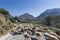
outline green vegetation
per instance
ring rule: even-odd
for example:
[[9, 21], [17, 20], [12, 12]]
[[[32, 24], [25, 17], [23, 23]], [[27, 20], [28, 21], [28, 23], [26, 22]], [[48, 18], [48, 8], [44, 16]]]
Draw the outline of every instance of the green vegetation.
[[14, 20], [17, 20], [17, 22], [21, 22], [20, 21], [16, 15], [14, 18]]
[[16, 20], [18, 20], [18, 17], [16, 16], [13, 18]]
[[58, 16], [56, 16], [55, 19], [55, 23], [56, 27], [60, 29], [60, 15]]
[[48, 26], [52, 26], [50, 25], [54, 22], [55, 18], [53, 16], [49, 16], [45, 18], [46, 20], [47, 27]]
[[5, 8], [0, 8], [0, 13], [2, 13], [6, 15], [9, 15], [9, 12], [4, 9]]
[[3, 34], [4, 32], [0, 27], [0, 34]]
[[2, 25], [2, 21], [0, 19], [0, 25]]
[[41, 21], [41, 24], [40, 22], [41, 26], [45, 26], [46, 28], [46, 26], [55, 27], [60, 29], [60, 15], [58, 16], [54, 16], [56, 17], [50, 16], [48, 16], [44, 19], [39, 20]]
[[15, 19], [13, 18], [9, 18], [9, 20], [13, 23], [15, 23]]
[[4, 35], [10, 31], [10, 29], [11, 29], [15, 26], [13, 25], [8, 24], [8, 25], [1, 26], [0, 31], [0, 36]]

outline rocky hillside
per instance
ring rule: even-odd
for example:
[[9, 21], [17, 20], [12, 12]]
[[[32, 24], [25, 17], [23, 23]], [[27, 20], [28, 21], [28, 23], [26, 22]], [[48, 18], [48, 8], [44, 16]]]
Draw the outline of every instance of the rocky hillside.
[[40, 13], [42, 14], [38, 16], [37, 19], [46, 18], [44, 17], [51, 16], [56, 16], [60, 15], [60, 8], [54, 8], [52, 9], [48, 9], [42, 13]]
[[[8, 32], [10, 28], [11, 29], [13, 27], [12, 23], [10, 19], [11, 16], [10, 16], [9, 12], [2, 8], [0, 8], [0, 36]], [[8, 30], [8, 31], [7, 32], [7, 30]]]

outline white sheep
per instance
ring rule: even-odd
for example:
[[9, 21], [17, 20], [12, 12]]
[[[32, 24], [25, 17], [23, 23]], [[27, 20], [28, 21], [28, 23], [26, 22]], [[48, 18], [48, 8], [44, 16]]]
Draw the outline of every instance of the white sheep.
[[41, 40], [41, 33], [39, 32], [37, 32], [35, 33], [37, 40]]
[[44, 34], [47, 39], [48, 37], [48, 40], [57, 40], [59, 39], [55, 36], [48, 33], [46, 33]]
[[31, 40], [30, 36], [27, 32], [23, 32], [25, 33], [23, 34], [25, 39], [23, 40]]

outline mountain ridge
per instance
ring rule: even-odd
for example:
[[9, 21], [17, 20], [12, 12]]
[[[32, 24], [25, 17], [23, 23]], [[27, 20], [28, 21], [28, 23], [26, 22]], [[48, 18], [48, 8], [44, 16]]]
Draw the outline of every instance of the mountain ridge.
[[32, 15], [28, 13], [24, 13], [26, 14], [23, 14], [17, 17], [21, 20], [26, 20], [26, 19], [30, 20], [34, 20], [35, 17]]
[[23, 20], [27, 19], [32, 20], [38, 20], [43, 19], [48, 16], [56, 16], [60, 15], [60, 8], [55, 8], [51, 9], [48, 9], [46, 10], [36, 17], [35, 17], [32, 15], [28, 13], [25, 13], [19, 16], [18, 15], [18, 19]]
[[51, 9], [48, 9], [42, 13], [37, 17], [35, 18], [39, 19], [46, 18], [44, 17], [51, 16], [56, 16], [60, 15], [60, 8], [55, 8]]

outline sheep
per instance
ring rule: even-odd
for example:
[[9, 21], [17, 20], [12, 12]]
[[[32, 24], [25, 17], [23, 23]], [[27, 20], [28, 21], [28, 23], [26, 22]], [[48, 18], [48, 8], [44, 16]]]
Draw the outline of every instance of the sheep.
[[30, 27], [28, 27], [28, 30], [31, 31], [33, 29]]
[[23, 40], [31, 40], [30, 36], [27, 32], [23, 32], [25, 33], [23, 34], [25, 39]]
[[36, 31], [35, 27], [34, 29], [33, 27], [31, 31], [32, 33], [32, 35], [34, 35]]
[[41, 26], [38, 28], [43, 29], [43, 27]]
[[50, 29], [48, 27], [44, 27], [43, 31], [44, 29], [45, 31]]
[[32, 32], [31, 31], [27, 31], [28, 34], [31, 35], [32, 35]]
[[41, 36], [40, 32], [36, 32], [36, 34], [35, 32], [36, 36], [40, 36], [41, 38]]
[[39, 29], [41, 29], [39, 27], [35, 27], [37, 31]]
[[36, 27], [35, 31], [40, 32], [44, 32], [46, 31], [38, 27]]
[[50, 30], [47, 30], [48, 33], [57, 37], [57, 34]]
[[28, 29], [28, 27], [26, 27], [25, 26], [24, 31], [27, 31]]
[[37, 32], [35, 33], [37, 40], [41, 40], [41, 33], [39, 32]]
[[55, 36], [47, 33], [48, 34], [44, 34], [45, 38], [48, 40], [57, 40], [59, 39]]
[[21, 32], [22, 28], [19, 28], [17, 33], [20, 34], [22, 34], [22, 30]]
[[39, 32], [41, 32], [45, 33], [47, 31], [40, 29], [36, 30]]

